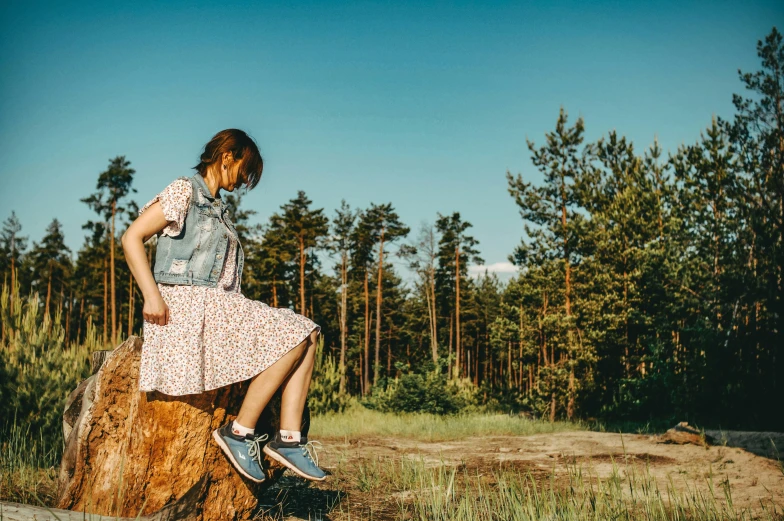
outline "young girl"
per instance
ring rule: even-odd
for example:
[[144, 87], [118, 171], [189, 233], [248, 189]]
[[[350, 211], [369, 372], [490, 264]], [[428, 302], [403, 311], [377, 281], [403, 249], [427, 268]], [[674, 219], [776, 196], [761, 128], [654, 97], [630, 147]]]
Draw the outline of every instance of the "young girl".
[[[252, 189], [260, 180], [264, 164], [255, 142], [241, 130], [229, 129], [217, 133], [205, 147], [194, 176], [177, 179], [142, 208], [139, 216], [121, 238], [128, 264], [143, 294], [144, 339], [140, 371], [140, 391], [158, 391], [170, 395], [194, 394], [250, 379], [250, 384], [237, 418], [213, 432], [213, 438], [239, 473], [255, 482], [263, 482], [261, 447], [267, 436], [255, 436], [254, 428], [261, 413], [278, 388], [282, 388], [280, 432], [262, 448], [266, 454], [306, 479], [321, 481], [327, 476], [314, 462], [300, 433], [303, 412], [312, 374], [315, 347], [321, 328], [310, 320], [287, 309], [272, 308], [263, 303], [245, 298], [240, 291], [244, 254], [235, 229], [229, 218], [219, 191], [232, 191], [242, 184]], [[158, 241], [153, 270], [148, 264], [143, 243], [157, 233]]]

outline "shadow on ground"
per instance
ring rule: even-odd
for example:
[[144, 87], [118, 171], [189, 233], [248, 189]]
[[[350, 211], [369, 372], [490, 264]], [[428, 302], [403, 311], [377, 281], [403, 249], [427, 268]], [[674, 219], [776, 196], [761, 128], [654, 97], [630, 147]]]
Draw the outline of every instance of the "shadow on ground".
[[295, 476], [285, 475], [259, 497], [257, 516], [263, 518], [281, 519], [294, 518], [331, 521], [330, 512], [339, 504], [345, 493], [338, 490], [320, 489], [303, 479]]

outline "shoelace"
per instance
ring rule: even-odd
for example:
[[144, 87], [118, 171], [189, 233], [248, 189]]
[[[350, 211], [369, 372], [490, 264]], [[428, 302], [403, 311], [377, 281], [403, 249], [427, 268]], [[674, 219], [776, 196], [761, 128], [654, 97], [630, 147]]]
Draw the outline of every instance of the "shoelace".
[[305, 444], [301, 445], [302, 451], [303, 456], [311, 460], [317, 466], [319, 465], [318, 460], [318, 454], [316, 448], [316, 443], [319, 447], [323, 447], [320, 441], [309, 441]]
[[249, 446], [248, 453], [249, 456], [254, 459], [262, 466], [262, 444], [270, 437], [266, 434], [262, 434], [253, 438], [252, 440], [245, 440]]

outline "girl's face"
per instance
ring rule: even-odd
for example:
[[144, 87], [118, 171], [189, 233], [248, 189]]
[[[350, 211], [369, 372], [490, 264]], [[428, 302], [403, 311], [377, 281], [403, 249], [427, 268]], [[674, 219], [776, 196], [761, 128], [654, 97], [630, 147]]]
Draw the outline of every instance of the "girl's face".
[[233, 192], [236, 187], [247, 182], [240, 173], [240, 167], [242, 163], [242, 160], [233, 160], [232, 154], [227, 154], [223, 161], [223, 165], [221, 169], [221, 180], [220, 187], [229, 192]]

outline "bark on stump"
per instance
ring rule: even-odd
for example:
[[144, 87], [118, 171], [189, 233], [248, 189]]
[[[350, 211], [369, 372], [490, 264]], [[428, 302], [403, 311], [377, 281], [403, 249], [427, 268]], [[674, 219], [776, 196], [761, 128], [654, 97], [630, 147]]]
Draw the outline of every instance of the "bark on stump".
[[[212, 431], [237, 415], [247, 384], [237, 384], [201, 394], [177, 397], [137, 391], [142, 340], [133, 335], [111, 353], [97, 373], [81, 384], [69, 397], [63, 417], [66, 442], [60, 473], [61, 488], [58, 504], [60, 508], [106, 515], [133, 517], [159, 512], [161, 519], [224, 520], [250, 519], [254, 511], [259, 494], [277, 480], [284, 471], [280, 465], [265, 457], [266, 481], [259, 485], [246, 480], [236, 472], [212, 438]], [[257, 433], [266, 432], [271, 436], [278, 428], [280, 400], [277, 396], [266, 409], [257, 426]], [[302, 432], [307, 433], [309, 415], [306, 408]]]

